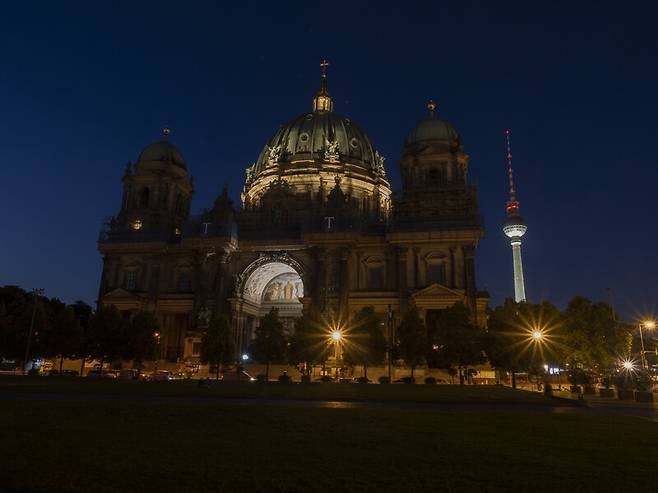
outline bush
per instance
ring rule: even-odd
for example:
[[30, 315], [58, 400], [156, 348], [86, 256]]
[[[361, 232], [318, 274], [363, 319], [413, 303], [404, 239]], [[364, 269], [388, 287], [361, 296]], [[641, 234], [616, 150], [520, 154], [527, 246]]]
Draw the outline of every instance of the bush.
[[381, 376], [378, 378], [378, 382], [381, 384], [390, 384], [390, 378], [387, 376]]
[[436, 378], [432, 376], [429, 376], [424, 379], [424, 383], [429, 385], [433, 385], [437, 382]]
[[258, 383], [265, 383], [267, 382], [266, 375], [262, 374], [258, 374], [256, 377]]
[[622, 371], [615, 376], [613, 380], [615, 385], [618, 390], [626, 390], [632, 387], [633, 381], [632, 383], [631, 375], [626, 371]]
[[278, 377], [278, 381], [281, 383], [292, 383], [292, 379], [285, 371], [283, 374]]
[[581, 385], [587, 387], [591, 386], [593, 382], [593, 376], [591, 373], [584, 370], [580, 368], [571, 368], [568, 373], [568, 378], [569, 382], [573, 385]]
[[639, 369], [633, 374], [632, 378], [635, 389], [641, 392], [643, 392], [651, 390], [653, 384], [651, 376], [648, 371], [643, 369]]
[[27, 373], [28, 376], [39, 376], [40, 374], [39, 370], [36, 368], [30, 368]]
[[371, 381], [367, 378], [363, 376], [357, 379], [357, 382], [361, 384], [366, 384], [370, 382]]
[[415, 383], [415, 379], [416, 378], [410, 376], [402, 378], [403, 383], [408, 384], [413, 384]]
[[323, 375], [320, 380], [324, 383], [329, 383], [334, 381], [333, 377], [329, 375]]
[[307, 375], [302, 375], [301, 379], [301, 383], [311, 383], [311, 377]]

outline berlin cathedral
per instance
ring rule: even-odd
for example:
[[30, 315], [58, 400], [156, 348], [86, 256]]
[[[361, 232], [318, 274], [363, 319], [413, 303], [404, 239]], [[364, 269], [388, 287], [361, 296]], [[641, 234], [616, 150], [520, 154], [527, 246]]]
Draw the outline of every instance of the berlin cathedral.
[[348, 316], [369, 305], [395, 326], [409, 306], [415, 306], [428, 322], [442, 309], [462, 300], [469, 308], [476, 323], [484, 325], [487, 295], [476, 290], [474, 259], [476, 246], [484, 233], [479, 212], [477, 188], [468, 181], [469, 158], [454, 127], [435, 115], [435, 103], [428, 103], [429, 114], [412, 128], [405, 140], [400, 161], [401, 190], [392, 191], [383, 158], [365, 132], [351, 118], [335, 114], [324, 62], [320, 88], [309, 111], [297, 116], [276, 131], [247, 171], [239, 207], [232, 203], [227, 189], [199, 215], [189, 214], [194, 185], [182, 152], [169, 141], [169, 129], [164, 130], [164, 140], [145, 146], [134, 165], [128, 163], [123, 176], [123, 197], [117, 216], [105, 220], [98, 244], [103, 260], [98, 302], [113, 305], [126, 314], [143, 308], [157, 313], [161, 330], [161, 357], [171, 362], [198, 361], [201, 333], [215, 314], [227, 315], [233, 329], [238, 354], [245, 350], [261, 317], [275, 307], [289, 330], [308, 304]]

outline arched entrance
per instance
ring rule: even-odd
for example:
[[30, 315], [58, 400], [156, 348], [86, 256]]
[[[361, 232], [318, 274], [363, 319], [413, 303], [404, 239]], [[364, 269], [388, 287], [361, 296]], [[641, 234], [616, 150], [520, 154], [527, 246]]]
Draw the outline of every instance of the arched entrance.
[[232, 303], [234, 326], [238, 337], [237, 346], [241, 352], [245, 351], [261, 318], [273, 308], [277, 309], [286, 329], [291, 333], [294, 329], [294, 320], [302, 315], [305, 284], [304, 279], [304, 270], [301, 264], [286, 253], [269, 253], [263, 254], [248, 266], [238, 278], [236, 289], [238, 296]]

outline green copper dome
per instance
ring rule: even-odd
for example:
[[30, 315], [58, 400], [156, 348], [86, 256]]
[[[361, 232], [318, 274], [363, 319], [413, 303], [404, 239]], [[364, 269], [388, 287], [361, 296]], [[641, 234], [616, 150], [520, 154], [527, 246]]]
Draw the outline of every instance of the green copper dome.
[[177, 147], [165, 140], [159, 142], [153, 143], [144, 148], [140, 154], [138, 159], [138, 163], [149, 162], [168, 162], [178, 166], [186, 170], [186, 163], [183, 156]]
[[281, 127], [269, 141], [261, 152], [253, 170], [257, 176], [268, 164], [268, 160], [275, 158], [277, 162], [290, 164], [301, 161], [347, 163], [359, 166], [367, 172], [377, 169], [378, 162], [375, 150], [370, 140], [364, 131], [348, 118], [339, 115], [330, 111], [316, 111], [300, 115]]
[[450, 123], [444, 120], [434, 118], [430, 117], [421, 121], [409, 134], [406, 141], [409, 144], [431, 140], [445, 140], [450, 141], [455, 140], [459, 140], [459, 136]]
[[436, 118], [434, 114], [437, 106], [431, 99], [427, 105], [429, 112], [429, 116], [423, 120], [411, 131], [406, 140], [407, 145], [420, 142], [433, 140], [452, 141], [459, 141], [459, 136], [450, 123], [444, 120]]

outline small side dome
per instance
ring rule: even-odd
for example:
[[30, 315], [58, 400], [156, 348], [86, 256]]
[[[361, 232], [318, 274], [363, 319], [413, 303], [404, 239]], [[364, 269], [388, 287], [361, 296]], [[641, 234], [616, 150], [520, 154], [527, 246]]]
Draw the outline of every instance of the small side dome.
[[450, 141], [459, 140], [459, 136], [451, 124], [444, 120], [435, 118], [434, 113], [436, 106], [434, 102], [430, 100], [427, 106], [429, 110], [429, 116], [420, 122], [409, 134], [406, 140], [406, 144], [411, 144], [424, 141], [433, 140], [439, 140]]
[[170, 162], [184, 169], [187, 169], [185, 160], [181, 152], [177, 148], [177, 147], [165, 140], [153, 143], [144, 148], [138, 158], [138, 163], [147, 162]]

